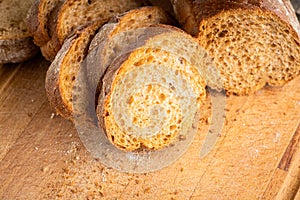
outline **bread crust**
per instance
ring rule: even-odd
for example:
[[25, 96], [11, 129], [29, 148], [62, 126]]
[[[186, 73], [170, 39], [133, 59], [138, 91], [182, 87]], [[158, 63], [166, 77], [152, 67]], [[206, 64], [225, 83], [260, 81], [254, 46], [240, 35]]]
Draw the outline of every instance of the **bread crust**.
[[[75, 1], [73, 0], [66, 0], [61, 6], [59, 10], [54, 12], [58, 12], [57, 13], [53, 15], [54, 19], [54, 23], [52, 23], [52, 27], [50, 28], [52, 35], [51, 33], [51, 38], [48, 42], [47, 45], [42, 46], [42, 53], [45, 57], [47, 60], [52, 61], [55, 57], [56, 54], [61, 47], [64, 41], [66, 36], [62, 34], [61, 27], [60, 27], [64, 20], [62, 16], [64, 16], [66, 11], [66, 10], [70, 9], [68, 8], [73, 5]], [[73, 32], [80, 28], [84, 27], [94, 20], [102, 19], [103, 23], [108, 22], [113, 15], [118, 13], [115, 11], [109, 13], [111, 16], [102, 15], [100, 12], [100, 16], [96, 18], [98, 19], [93, 19], [85, 24], [79, 26], [74, 28]], [[139, 0], [132, 0], [132, 5], [127, 8], [123, 8], [123, 12], [129, 9], [130, 8], [134, 8], [133, 4], [137, 5], [135, 6], [142, 5], [148, 2], [147, 1]], [[109, 11], [109, 8], [104, 9]], [[122, 11], [122, 8], [120, 8], [120, 11]]]
[[[82, 60], [86, 57], [88, 50], [89, 45], [92, 38], [99, 27], [102, 23], [102, 21], [97, 21], [88, 26], [76, 31], [71, 37], [66, 39], [61, 49], [58, 53], [53, 62], [50, 66], [47, 72], [46, 81], [46, 90], [48, 98], [52, 107], [56, 109], [57, 113], [67, 119], [73, 120], [73, 108], [70, 101], [66, 99], [66, 94], [71, 91], [64, 91], [64, 86], [65, 80], [62, 78], [63, 74], [62, 74], [65, 70], [69, 63], [65, 64], [67, 56], [76, 56], [71, 54], [71, 53], [75, 54], [77, 52], [70, 52], [75, 44], [76, 46], [78, 42], [77, 40], [86, 40], [85, 46], [82, 46], [82, 53], [80, 50]], [[78, 68], [71, 70], [76, 70], [77, 74], [81, 64], [78, 60]], [[66, 89], [72, 90], [72, 88], [68, 88]]]
[[[140, 32], [143, 36], [143, 41], [135, 43], [134, 47], [129, 45], [122, 47], [125, 48], [119, 52], [123, 52], [123, 54], [117, 54], [115, 58], [106, 70], [105, 74], [102, 78], [101, 85], [102, 83], [101, 89], [101, 93], [98, 99], [97, 113], [99, 125], [104, 131], [107, 135], [111, 142], [121, 149], [128, 151], [136, 150], [137, 146], [127, 147], [121, 146], [114, 143], [112, 134], [107, 132], [108, 127], [106, 127], [104, 118], [107, 115], [106, 110], [109, 106], [107, 99], [110, 98], [112, 88], [114, 87], [113, 83], [116, 77], [122, 75], [119, 75], [120, 69], [123, 63], [127, 62], [129, 58], [135, 50], [139, 51], [140, 48], [144, 48], [149, 49], [157, 47], [161, 47], [156, 45], [151, 45], [151, 39], [156, 38], [162, 38], [159, 36], [172, 32], [179, 37], [174, 37], [173, 40], [177, 40], [183, 36], [180, 34], [185, 34], [189, 38], [197, 44], [197, 40], [188, 35], [180, 29], [172, 26], [162, 25], [153, 25], [145, 28], [144, 32]], [[203, 79], [203, 83], [201, 82], [204, 91], [206, 83]], [[151, 144], [146, 142], [146, 144], [151, 146]], [[104, 45], [99, 47], [102, 48], [106, 46]], [[163, 49], [162, 47], [162, 51], [166, 51]], [[140, 37], [138, 36], [132, 36], [135, 37]], [[173, 54], [172, 52], [168, 52], [169, 53]], [[181, 58], [185, 59], [184, 56]], [[157, 30], [156, 32], [152, 30]], [[180, 56], [178, 54], [178, 59]], [[101, 50], [98, 52], [102, 52]]]
[[27, 26], [29, 31], [33, 36], [33, 34], [37, 29], [39, 25], [38, 16], [40, 0], [35, 0], [28, 12], [26, 20]]
[[26, 37], [13, 39], [6, 39], [0, 40], [0, 64], [11, 63], [17, 63], [25, 61], [33, 57], [37, 54], [39, 50], [38, 47], [33, 44], [32, 39], [30, 36]]
[[[11, 63], [17, 63], [25, 61], [35, 56], [39, 49], [34, 45], [32, 41], [31, 34], [27, 26], [25, 19], [30, 8], [34, 0], [22, 1], [3, 0], [0, 4], [0, 10], [3, 11], [1, 20], [0, 29], [0, 64]], [[16, 5], [16, 8], [12, 7]]]
[[[56, 32], [58, 16], [62, 7], [64, 4], [65, 0], [62, 0], [58, 3], [57, 3], [51, 12], [48, 18], [47, 27], [49, 28], [47, 29], [49, 36], [49, 38], [44, 40], [45, 43], [42, 45], [40, 45], [41, 51], [43, 56], [49, 61], [53, 61], [56, 55], [60, 49], [62, 47], [63, 43], [60, 43], [57, 37], [57, 33]], [[74, 34], [76, 30], [74, 30], [70, 35]], [[78, 31], [81, 28], [83, 27], [78, 27]], [[86, 26], [87, 26], [90, 24], [88, 23]]]
[[29, 12], [27, 19], [28, 26], [30, 31], [32, 34], [34, 39], [34, 43], [38, 46], [42, 46], [46, 44], [51, 38], [50, 31], [51, 22], [51, 18], [50, 17], [53, 12], [54, 9], [59, 6], [63, 0], [52, 0], [51, 5], [48, 9], [50, 10], [45, 10], [46, 7], [49, 3], [50, 5], [49, 0], [36, 0], [32, 6]]
[[62, 65], [61, 65], [65, 56], [68, 52], [69, 49], [77, 36], [78, 35], [73, 35], [66, 40], [63, 46], [57, 55], [56, 59], [53, 61], [49, 68], [47, 72], [45, 84], [46, 94], [51, 107], [55, 109], [57, 113], [64, 117], [64, 118], [72, 120], [72, 112], [68, 109], [67, 105], [63, 102], [59, 86], [60, 85], [59, 80], [60, 69]]
[[[214, 23], [218, 26], [218, 20], [222, 19], [222, 17], [232, 15], [242, 15], [244, 12], [254, 16], [263, 16], [274, 21], [284, 27], [285, 31], [291, 36], [295, 44], [293, 48], [297, 50], [299, 55], [300, 41], [299, 36], [300, 30], [300, 26], [291, 4], [289, 1], [274, 0], [247, 0], [249, 1], [235, 0], [230, 1], [224, 0], [171, 0], [177, 17], [184, 30], [200, 40], [198, 42], [206, 48], [214, 49], [214, 46], [207, 46], [208, 42], [212, 43], [215, 45], [219, 45], [216, 41], [217, 37], [213, 39], [209, 38], [208, 30], [211, 24], [207, 25], [211, 20], [215, 20]], [[295, 55], [291, 57], [292, 62], [291, 67], [294, 74], [290, 77], [281, 78], [278, 71], [278, 77], [275, 76], [274, 80], [265, 76], [272, 76], [269, 74], [263, 74], [260, 81], [259, 79], [255, 84], [241, 90], [236, 88], [230, 87], [225, 85], [230, 85], [229, 81], [232, 81], [232, 75], [225, 71], [223, 73], [226, 80], [224, 80], [225, 88], [228, 94], [232, 94], [243, 95], [252, 93], [260, 89], [266, 84], [275, 85], [281, 85], [292, 79], [299, 74], [300, 69], [299, 66], [297, 71], [298, 59], [293, 57], [299, 57]], [[209, 54], [214, 57], [219, 56], [216, 54]], [[272, 71], [272, 69], [266, 70], [268, 73]], [[236, 30], [236, 32], [244, 30]], [[261, 68], [261, 65], [256, 67]], [[186, 9], [182, 9], [183, 6]]]
[[[47, 73], [46, 84], [46, 89], [48, 98], [52, 107], [56, 109], [57, 113], [68, 119], [73, 120], [72, 112], [74, 111], [69, 107], [65, 101], [63, 96], [62, 85], [64, 81], [61, 79], [60, 81], [60, 76], [63, 76], [60, 73], [64, 64], [64, 60], [67, 55], [68, 57], [68, 52], [79, 36], [80, 38], [80, 34], [86, 30], [91, 30], [100, 26], [103, 22], [99, 20], [99, 22], [96, 22], [86, 28], [83, 28], [82, 31], [76, 31], [73, 36], [65, 40], [62, 48], [56, 56]], [[110, 23], [101, 28], [100, 34], [96, 35], [90, 45], [86, 47], [86, 55], [88, 47], [90, 52], [87, 56], [87, 60], [90, 62], [89, 65], [95, 64], [97, 57], [94, 53], [93, 48], [99, 45], [108, 36], [115, 27], [116, 29], [115, 23]], [[129, 12], [130, 16], [135, 16], [136, 13], [142, 13], [145, 9], [150, 11], [154, 14], [157, 11], [162, 15], [160, 20], [164, 22], [168, 21], [168, 18], [159, 12], [164, 12], [160, 9], [156, 8], [145, 7], [144, 9], [140, 9], [134, 10]], [[123, 19], [123, 17], [119, 17], [118, 20], [127, 21], [129, 22], [129, 19]], [[92, 38], [92, 32], [90, 36]]]
[[[226, 0], [195, 0], [197, 1], [189, 0], [171, 0], [176, 14], [176, 16], [180, 23], [186, 31], [195, 36], [199, 33], [199, 24], [203, 21], [222, 12], [225, 12], [229, 10], [234, 12], [234, 10], [241, 9], [247, 10], [248, 9], [260, 9], [267, 12], [271, 12], [278, 16], [282, 20], [286, 22], [288, 26], [292, 25], [295, 30], [300, 30], [299, 24], [297, 21], [297, 17], [293, 11], [293, 7], [289, 1], [267, 0], [250, 0], [246, 1], [238, 0], [234, 0], [230, 1]], [[187, 10], [184, 10], [183, 7], [186, 7]], [[189, 12], [185, 12], [188, 10]]]

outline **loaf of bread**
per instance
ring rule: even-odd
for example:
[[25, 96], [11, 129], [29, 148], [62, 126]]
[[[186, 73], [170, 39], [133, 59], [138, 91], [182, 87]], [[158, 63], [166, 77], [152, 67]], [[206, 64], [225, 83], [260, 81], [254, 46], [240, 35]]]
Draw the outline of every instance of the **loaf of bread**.
[[[154, 25], [153, 26], [137, 29], [130, 31], [121, 32], [108, 40], [101, 40], [105, 43], [112, 43], [107, 45], [99, 44], [99, 48], [118, 49], [113, 53], [103, 53], [104, 51], [99, 51], [106, 61], [95, 67], [102, 68], [104, 64], [110, 64], [102, 80], [101, 92], [98, 103], [97, 112], [100, 127], [105, 131], [108, 138], [114, 145], [123, 150], [128, 151], [135, 151], [143, 149], [159, 150], [185, 137], [192, 125], [193, 119], [200, 106], [201, 103], [205, 97], [206, 80], [203, 76], [203, 70], [209, 66], [213, 65], [205, 50], [199, 46], [198, 42], [189, 35], [178, 29], [170, 26]], [[143, 41], [135, 41], [134, 45], [120, 46], [125, 41], [133, 41], [138, 38]], [[111, 59], [112, 54], [115, 58]]]
[[55, 10], [55, 9], [59, 9], [60, 5], [65, 0], [35, 0], [35, 1], [31, 7], [30, 11], [27, 18], [28, 27], [33, 36], [34, 42], [37, 46], [42, 46], [46, 44], [51, 38], [50, 33], [50, 29], [52, 21], [51, 20], [51, 14], [54, 14]]
[[33, 2], [33, 0], [24, 1], [20, 0], [2, 0], [0, 3], [1, 18], [0, 19], [0, 64], [22, 62], [34, 56], [38, 52], [38, 48], [33, 44], [30, 32], [28, 30], [26, 24], [26, 17], [29, 10]]
[[177, 17], [184, 30], [196, 37], [201, 45], [205, 48], [213, 59], [222, 78], [224, 89], [230, 94], [237, 94], [239, 95], [252, 93], [258, 90], [267, 84], [272, 85], [281, 85], [291, 80], [300, 74], [300, 54], [299, 25], [293, 9], [289, 1], [273, 0], [254, 0], [248, 1], [232, 0], [234, 1], [220, 0], [195, 1], [187, 0], [171, 0]]
[[[132, 10], [117, 16], [101, 29], [98, 34], [94, 37], [96, 31], [102, 24], [102, 20], [93, 23], [86, 28], [79, 30], [70, 38], [66, 39], [61, 49], [50, 66], [47, 73], [46, 80], [46, 91], [50, 104], [57, 112], [57, 113], [66, 118], [72, 120], [73, 116], [72, 115], [73, 108], [72, 103], [72, 91], [74, 84], [76, 78], [82, 62], [88, 54], [88, 48], [90, 52], [100, 42], [99, 39], [104, 37], [99, 35], [111, 36], [121, 31], [123, 31], [154, 24], [163, 23], [170, 24], [172, 22], [168, 15], [159, 7], [144, 7]], [[93, 55], [89, 55], [94, 62], [97, 57]], [[112, 28], [109, 29], [105, 28], [108, 26]], [[92, 38], [93, 42], [91, 43]]]
[[102, 24], [108, 21], [112, 17], [119, 13], [145, 5], [144, 0], [96, 0], [92, 1], [80, 0], [66, 0], [60, 7], [56, 14], [54, 16], [55, 20], [51, 30], [52, 34], [51, 36], [51, 40], [41, 47], [42, 54], [44, 55], [47, 60], [52, 61], [61, 47], [65, 39], [73, 32], [80, 27], [85, 26], [91, 22], [95, 20], [99, 21], [102, 20]]

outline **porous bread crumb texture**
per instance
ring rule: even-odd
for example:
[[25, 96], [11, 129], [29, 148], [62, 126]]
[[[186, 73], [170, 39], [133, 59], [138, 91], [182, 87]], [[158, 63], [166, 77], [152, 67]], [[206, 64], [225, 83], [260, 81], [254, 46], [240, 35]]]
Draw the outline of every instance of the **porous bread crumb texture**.
[[[90, 42], [94, 37], [95, 29], [102, 24], [99, 21], [99, 24], [92, 25], [84, 29], [77, 38], [74, 39], [71, 43], [71, 45], [64, 57], [60, 65], [59, 84], [60, 95], [64, 104], [65, 104], [64, 108], [66, 108], [68, 113], [72, 113], [73, 108], [72, 105], [72, 90], [81, 64], [86, 55]], [[145, 7], [145, 8], [133, 10], [125, 14], [121, 21], [114, 27], [118, 28], [122, 24], [123, 26], [117, 30], [123, 30], [133, 29], [147, 24], [148, 25], [156, 23], [163, 22], [167, 21], [166, 17], [163, 12], [161, 14], [161, 9], [157, 7]], [[143, 15], [143, 11], [147, 11], [148, 14], [152, 16], [150, 19], [147, 17], [138, 17]], [[131, 18], [135, 18], [137, 23], [131, 24]], [[131, 17], [126, 17], [129, 15]]]
[[223, 79], [224, 87], [227, 93], [239, 94], [247, 94], [252, 93], [262, 88], [265, 84], [276, 85], [281, 85], [299, 75], [300, 69], [300, 50], [299, 39], [293, 28], [278, 18], [275, 14], [254, 9], [247, 10], [237, 9], [239, 10], [222, 12], [219, 14], [201, 22], [199, 28], [200, 32], [198, 36], [199, 43], [207, 50], [210, 56], [212, 56]]
[[113, 144], [121, 149], [128, 151], [138, 150], [142, 148], [150, 149], [154, 150], [161, 149], [177, 141], [185, 135], [183, 129], [189, 126], [195, 114], [191, 105], [193, 101], [197, 104], [197, 110], [200, 106], [200, 102], [205, 98], [205, 83], [195, 66], [190, 65], [186, 60], [161, 49], [144, 48], [133, 51], [127, 60], [122, 63], [111, 85], [111, 89], [104, 102], [104, 107], [103, 116], [100, 116], [98, 111], [98, 117], [104, 117], [105, 127], [108, 138]]
[[42, 45], [46, 44], [46, 42], [50, 40], [50, 29], [49, 25], [50, 15], [53, 10], [59, 3], [63, 1], [64, 0], [41, 0], [38, 5], [38, 12], [36, 17], [38, 22], [38, 27], [37, 25], [36, 30], [31, 30], [33, 31], [34, 41], [38, 46], [42, 46]]
[[120, 30], [124, 31], [132, 29], [137, 27], [141, 27], [156, 24], [168, 24], [172, 25], [173, 21], [170, 18], [161, 8], [152, 6], [153, 7], [147, 6], [149, 7], [143, 7], [129, 11], [120, 17], [118, 19], [118, 26], [112, 31], [111, 36], [115, 35], [115, 34], [119, 33]]
[[29, 37], [30, 35], [27, 29], [27, 27], [25, 21], [27, 14], [28, 11], [32, 4], [34, 0], [28, 0], [24, 1], [20, 0], [1, 0], [0, 3], [0, 9], [1, 13], [0, 22], [0, 40], [15, 39]]
[[112, 0], [114, 1], [108, 0], [67, 0], [62, 7], [58, 17], [57, 28], [57, 32], [58, 38], [61, 44], [62, 44], [64, 40], [72, 31], [81, 26], [86, 24], [99, 18], [103, 19], [103, 21], [108, 21], [112, 17], [118, 13], [121, 13], [131, 9], [139, 7], [145, 4], [144, 2], [139, 0]]
[[[172, 24], [172, 22], [163, 10], [158, 7], [148, 6], [131, 10], [122, 14], [121, 16], [117, 16], [117, 22], [113, 22], [105, 24], [98, 32], [92, 41], [89, 50], [90, 51], [100, 44], [108, 40], [109, 45], [106, 45], [104, 55], [103, 57], [108, 61], [103, 63], [110, 64], [113, 58], [117, 57], [119, 52], [125, 49], [129, 45], [135, 42], [139, 34], [144, 33], [145, 28], [152, 25], [159, 24]], [[124, 38], [126, 34], [128, 37]], [[137, 37], [133, 37], [134, 34]]]
[[163, 50], [170, 52], [174, 55], [176, 55], [185, 59], [190, 63], [195, 66], [197, 66], [198, 71], [204, 79], [207, 85], [213, 88], [218, 90], [223, 88], [222, 83], [219, 79], [220, 77], [214, 63], [206, 51], [199, 44], [196, 39], [185, 33], [175, 29], [166, 33], [161, 34], [157, 37], [152, 37], [148, 39], [144, 47], [155, 48], [159, 47]]
[[73, 40], [71, 45], [67, 53], [64, 57], [60, 67], [59, 78], [59, 88], [61, 97], [63, 102], [67, 107], [67, 108], [71, 114], [73, 109], [72, 102], [72, 92], [74, 84], [82, 62], [85, 57], [87, 52], [88, 46], [93, 37], [98, 26], [97, 24], [94, 24], [82, 30], [78, 37]]
[[45, 1], [41, 1], [41, 4], [39, 10], [39, 25], [43, 28], [48, 31], [48, 20], [50, 16], [51, 13], [55, 7], [56, 6], [61, 2], [64, 0], [43, 0]]

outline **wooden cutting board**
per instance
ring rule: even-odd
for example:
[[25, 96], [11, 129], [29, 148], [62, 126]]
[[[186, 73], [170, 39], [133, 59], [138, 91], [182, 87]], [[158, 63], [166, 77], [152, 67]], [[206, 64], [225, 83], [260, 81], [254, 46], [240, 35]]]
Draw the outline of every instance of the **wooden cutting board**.
[[281, 87], [267, 87], [253, 95], [240, 97], [232, 96], [227, 98], [226, 113], [226, 119], [223, 129], [213, 150], [205, 157], [200, 160], [199, 153], [209, 128], [211, 120], [211, 109], [209, 103], [203, 107], [199, 129], [193, 144], [183, 156], [173, 164], [159, 171], [145, 174], [133, 174], [123, 173], [103, 166], [99, 160], [93, 159], [82, 144], [72, 123], [54, 115], [54, 111], [50, 108], [45, 95], [44, 82], [45, 74], [49, 64], [38, 55], [35, 59], [21, 64], [13, 64], [0, 66], [0, 192], [0, 199], [100, 199], [166, 199], [287, 199], [300, 198], [299, 192], [300, 178], [300, 149], [299, 145], [300, 135], [300, 77]]

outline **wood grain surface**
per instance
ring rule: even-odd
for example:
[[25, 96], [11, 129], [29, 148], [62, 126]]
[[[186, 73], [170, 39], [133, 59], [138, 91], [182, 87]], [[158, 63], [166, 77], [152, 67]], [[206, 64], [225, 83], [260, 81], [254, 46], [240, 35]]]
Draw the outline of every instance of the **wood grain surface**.
[[211, 110], [209, 99], [203, 107], [201, 117], [199, 129], [194, 142], [185, 154], [173, 164], [159, 171], [145, 174], [131, 174], [119, 172], [113, 169], [103, 166], [100, 161], [91, 157], [82, 144], [72, 123], [54, 114], [46, 99], [44, 86], [45, 74], [49, 64], [39, 56], [25, 63], [0, 66], [0, 195], [0, 199], [173, 199], [288, 199], [299, 198], [299, 173], [300, 155], [299, 144], [300, 102], [300, 77], [281, 87], [267, 87], [250, 96], [231, 96], [227, 98], [226, 113], [226, 120], [215, 147], [206, 157], [200, 160], [199, 153], [211, 122]]

